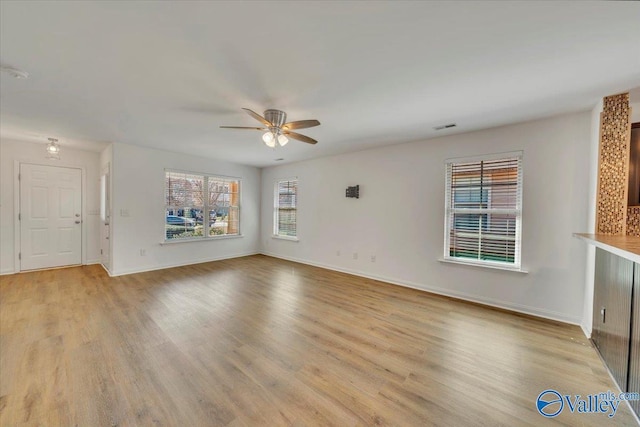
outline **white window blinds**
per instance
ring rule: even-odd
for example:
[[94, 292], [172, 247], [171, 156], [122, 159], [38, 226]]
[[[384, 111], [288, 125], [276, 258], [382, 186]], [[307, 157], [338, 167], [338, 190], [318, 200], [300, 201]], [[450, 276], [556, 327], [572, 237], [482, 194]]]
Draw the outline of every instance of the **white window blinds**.
[[522, 154], [518, 153], [499, 158], [483, 160], [459, 159], [446, 162], [446, 192], [445, 259], [454, 259], [458, 261], [485, 264], [500, 264], [520, 269], [522, 198]]
[[281, 180], [276, 183], [274, 199], [275, 203], [274, 222], [274, 234], [278, 236], [293, 237], [297, 237], [297, 203], [298, 183], [298, 179], [289, 179], [287, 180]]

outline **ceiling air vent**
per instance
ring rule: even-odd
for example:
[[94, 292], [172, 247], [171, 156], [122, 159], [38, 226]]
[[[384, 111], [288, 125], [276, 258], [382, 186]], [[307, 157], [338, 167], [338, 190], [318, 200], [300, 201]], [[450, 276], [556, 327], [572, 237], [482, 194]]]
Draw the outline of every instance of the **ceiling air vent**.
[[445, 129], [452, 128], [458, 126], [454, 123], [449, 123], [451, 124], [442, 125], [434, 127], [433, 129], [437, 131]]

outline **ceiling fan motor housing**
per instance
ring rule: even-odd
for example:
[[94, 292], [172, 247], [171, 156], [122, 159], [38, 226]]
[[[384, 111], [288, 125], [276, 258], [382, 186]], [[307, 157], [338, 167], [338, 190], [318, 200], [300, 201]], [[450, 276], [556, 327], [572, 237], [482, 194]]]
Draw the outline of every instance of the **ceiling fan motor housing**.
[[280, 110], [272, 109], [268, 109], [264, 111], [264, 118], [268, 121], [272, 123], [276, 128], [280, 128], [286, 121], [286, 113]]

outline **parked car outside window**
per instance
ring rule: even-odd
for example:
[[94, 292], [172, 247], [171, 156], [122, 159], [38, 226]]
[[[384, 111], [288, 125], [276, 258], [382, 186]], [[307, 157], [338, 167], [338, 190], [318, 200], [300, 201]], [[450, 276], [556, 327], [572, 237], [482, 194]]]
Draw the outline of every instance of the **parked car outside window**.
[[174, 215], [167, 215], [166, 218], [166, 222], [167, 224], [176, 225], [182, 225], [190, 227], [192, 227], [195, 225], [195, 221], [192, 219], [178, 216]]

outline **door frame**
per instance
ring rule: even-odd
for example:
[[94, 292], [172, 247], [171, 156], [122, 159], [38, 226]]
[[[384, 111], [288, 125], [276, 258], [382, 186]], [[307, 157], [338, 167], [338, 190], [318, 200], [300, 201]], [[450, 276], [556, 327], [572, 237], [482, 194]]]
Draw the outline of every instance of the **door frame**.
[[86, 170], [84, 166], [64, 162], [48, 163], [40, 161], [26, 160], [14, 160], [14, 256], [14, 270], [17, 274], [22, 271], [19, 256], [21, 249], [21, 223], [18, 219], [20, 212], [21, 205], [20, 182], [19, 178], [20, 170], [22, 164], [29, 164], [39, 166], [49, 166], [76, 169], [81, 170], [81, 209], [82, 213], [81, 236], [81, 264], [86, 266], [87, 260], [87, 213], [86, 190], [87, 186], [86, 179]]
[[[100, 213], [99, 220], [99, 235], [101, 255], [100, 258], [100, 263], [110, 276], [112, 267], [113, 260], [112, 257], [112, 226], [113, 222], [112, 207], [112, 201], [113, 197], [112, 188], [112, 175], [111, 160], [101, 166], [99, 177], [101, 185], [102, 183], [102, 176], [107, 173], [108, 179], [106, 180], [106, 184], [108, 195], [108, 203], [105, 204], [105, 208], [108, 214], [109, 228], [109, 233], [108, 244], [106, 248], [108, 261], [107, 265], [105, 265], [105, 254], [101, 251], [105, 250], [102, 246], [105, 244], [104, 240], [103, 231], [105, 226]], [[100, 193], [99, 198], [100, 206], [102, 206], [102, 188], [100, 188]]]

